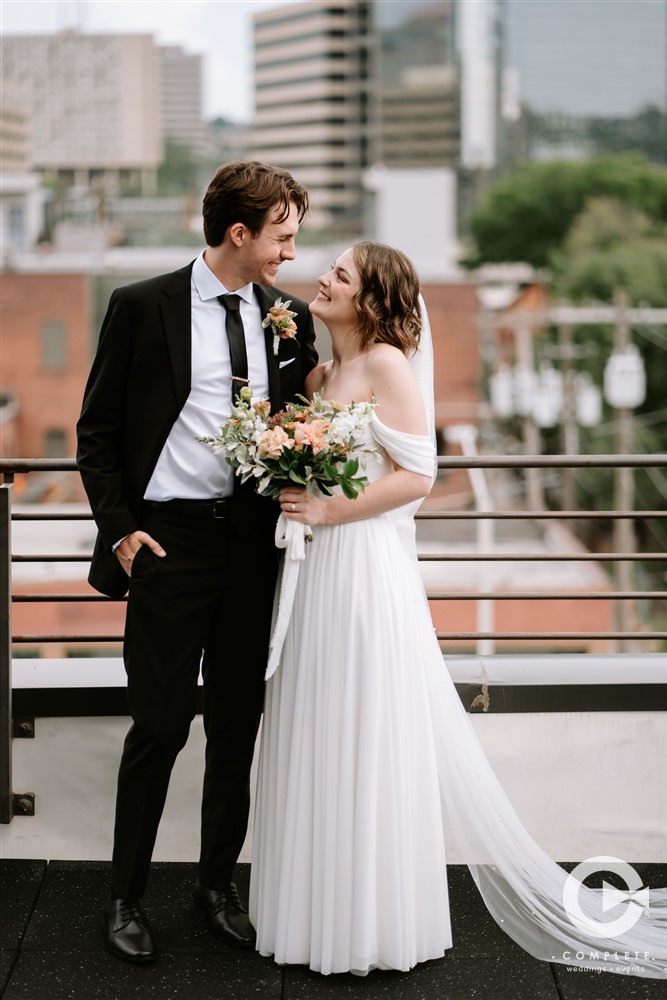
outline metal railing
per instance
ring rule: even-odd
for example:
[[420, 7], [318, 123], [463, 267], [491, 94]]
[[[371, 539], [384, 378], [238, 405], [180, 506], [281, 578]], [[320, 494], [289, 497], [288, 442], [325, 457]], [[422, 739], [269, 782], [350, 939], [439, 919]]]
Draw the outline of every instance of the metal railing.
[[[12, 634], [12, 603], [120, 603], [114, 599], [94, 594], [12, 594], [11, 563], [88, 562], [91, 555], [74, 553], [21, 555], [12, 553], [11, 521], [54, 521], [93, 520], [90, 513], [13, 512], [13, 484], [15, 475], [39, 472], [77, 472], [74, 459], [13, 459], [0, 462], [0, 594], [0, 823], [8, 823], [17, 805], [13, 800], [11, 751], [13, 734], [12, 696], [12, 644], [39, 644], [52, 642], [89, 643], [120, 642], [122, 635]], [[516, 469], [667, 468], [667, 455], [598, 455], [576, 456], [557, 455], [553, 456], [488, 456], [460, 457], [438, 456], [439, 470]], [[504, 552], [457, 551], [442, 553], [419, 553], [422, 562], [564, 562], [581, 561], [606, 563], [667, 561], [665, 552]], [[433, 591], [428, 593], [429, 601], [477, 601], [603, 600], [620, 602], [665, 599], [662, 591], [621, 589], [586, 592], [558, 590], [549, 592]], [[427, 511], [417, 513], [419, 520], [462, 520], [475, 521], [667, 518], [667, 511], [581, 511], [523, 510]], [[513, 640], [522, 641], [549, 640], [577, 641], [604, 640], [667, 640], [667, 632], [642, 629], [629, 631], [515, 632], [480, 631], [436, 633], [440, 640]]]

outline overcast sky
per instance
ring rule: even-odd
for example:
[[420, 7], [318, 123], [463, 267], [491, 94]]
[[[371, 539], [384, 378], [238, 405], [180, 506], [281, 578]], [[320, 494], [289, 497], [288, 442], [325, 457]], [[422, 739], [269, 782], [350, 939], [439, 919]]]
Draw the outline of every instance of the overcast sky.
[[246, 120], [252, 115], [252, 16], [255, 12], [284, 5], [295, 0], [0, 0], [0, 31], [4, 34], [53, 33], [65, 28], [78, 27], [85, 32], [127, 33], [144, 32], [153, 34], [159, 44], [178, 44], [188, 51], [203, 54], [203, 85], [204, 117], [209, 118], [219, 115], [236, 120]]

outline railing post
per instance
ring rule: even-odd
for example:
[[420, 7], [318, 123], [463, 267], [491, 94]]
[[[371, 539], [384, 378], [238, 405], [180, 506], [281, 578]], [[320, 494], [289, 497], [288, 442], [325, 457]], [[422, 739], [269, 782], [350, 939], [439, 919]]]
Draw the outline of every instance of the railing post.
[[[614, 409], [614, 447], [618, 454], [633, 454], [633, 410], [627, 407]], [[620, 289], [615, 296], [617, 315], [614, 333], [614, 351], [621, 355], [626, 352], [631, 341], [630, 327], [627, 319], [628, 301], [626, 292]], [[633, 468], [621, 467], [615, 470], [615, 505], [618, 510], [633, 510], [635, 506]], [[633, 520], [629, 519], [616, 519], [613, 529], [613, 545], [616, 552], [635, 552], [637, 544]], [[633, 601], [619, 600], [616, 605], [616, 628], [622, 632], [637, 631], [636, 607]], [[634, 575], [632, 563], [620, 560], [616, 565], [615, 580], [620, 591], [632, 591], [634, 584]], [[637, 643], [630, 640], [620, 640], [617, 644], [619, 652], [638, 652]]]
[[6, 824], [10, 822], [13, 814], [12, 763], [12, 658], [11, 573], [11, 515], [13, 495], [13, 474], [4, 473], [4, 480], [0, 485], [0, 823]]

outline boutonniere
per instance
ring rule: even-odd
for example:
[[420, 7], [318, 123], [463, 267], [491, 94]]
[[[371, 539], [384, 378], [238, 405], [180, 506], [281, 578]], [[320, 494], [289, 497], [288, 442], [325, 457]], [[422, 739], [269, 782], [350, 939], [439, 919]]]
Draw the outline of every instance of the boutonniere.
[[296, 337], [297, 327], [293, 318], [298, 314], [290, 310], [291, 300], [284, 301], [278, 297], [262, 322], [263, 329], [271, 326], [273, 333], [273, 351], [274, 355], [278, 354], [280, 339], [290, 339]]

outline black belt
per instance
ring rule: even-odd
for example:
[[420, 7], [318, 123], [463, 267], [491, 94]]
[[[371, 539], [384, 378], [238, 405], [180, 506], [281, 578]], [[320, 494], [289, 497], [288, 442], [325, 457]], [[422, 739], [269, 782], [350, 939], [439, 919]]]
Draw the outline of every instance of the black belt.
[[218, 519], [228, 519], [231, 514], [231, 499], [172, 499], [167, 501], [147, 501], [149, 507], [182, 514], [200, 516]]

